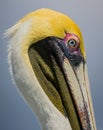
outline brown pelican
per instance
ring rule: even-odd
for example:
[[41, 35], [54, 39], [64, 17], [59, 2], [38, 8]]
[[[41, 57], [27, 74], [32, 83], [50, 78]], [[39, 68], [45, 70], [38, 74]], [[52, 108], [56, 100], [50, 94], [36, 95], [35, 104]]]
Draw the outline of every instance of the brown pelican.
[[37, 116], [41, 124], [43, 130], [96, 130], [94, 115], [91, 98], [89, 85], [88, 78], [86, 63], [86, 55], [82, 35], [77, 25], [67, 16], [58, 12], [48, 9], [40, 9], [29, 14], [17, 22], [14, 26], [7, 30], [6, 35], [10, 37], [9, 55], [9, 59], [10, 69], [14, 80], [17, 86], [24, 98], [27, 102], [33, 111]]

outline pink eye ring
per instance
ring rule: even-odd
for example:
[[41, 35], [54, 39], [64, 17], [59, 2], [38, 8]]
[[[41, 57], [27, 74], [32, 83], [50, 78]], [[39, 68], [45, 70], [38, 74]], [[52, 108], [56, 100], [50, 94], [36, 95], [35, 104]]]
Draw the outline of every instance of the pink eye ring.
[[80, 42], [79, 39], [75, 34], [67, 33], [63, 40], [66, 45], [70, 48], [74, 48], [74, 49], [78, 47]]

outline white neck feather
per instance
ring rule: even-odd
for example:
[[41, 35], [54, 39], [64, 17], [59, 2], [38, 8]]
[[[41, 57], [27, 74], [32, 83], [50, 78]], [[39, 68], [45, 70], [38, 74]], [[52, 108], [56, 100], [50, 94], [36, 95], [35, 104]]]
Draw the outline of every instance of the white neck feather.
[[72, 130], [69, 122], [68, 119], [61, 114], [52, 103], [47, 96], [40, 85], [34, 73], [31, 65], [30, 64], [29, 58], [28, 55], [28, 47], [31, 45], [27, 46], [25, 45], [24, 40], [26, 35], [29, 30], [30, 21], [28, 21], [22, 24], [18, 24], [11, 28], [7, 33], [9, 35], [11, 35], [9, 55], [9, 59], [11, 71], [15, 82], [17, 86], [24, 98], [30, 106], [32, 109], [34, 113], [36, 113], [37, 116], [41, 124], [43, 130]]

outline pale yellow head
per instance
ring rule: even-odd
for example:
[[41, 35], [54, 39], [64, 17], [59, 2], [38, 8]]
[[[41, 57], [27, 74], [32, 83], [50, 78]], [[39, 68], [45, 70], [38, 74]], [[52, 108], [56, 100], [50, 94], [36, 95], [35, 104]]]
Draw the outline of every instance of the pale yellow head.
[[83, 40], [81, 32], [79, 28], [74, 22], [72, 19], [65, 15], [55, 11], [48, 9], [41, 9], [39, 10], [38, 10], [27, 15], [21, 19], [18, 23], [19, 24], [25, 23], [26, 22], [30, 22], [29, 30], [31, 30], [27, 32], [29, 33], [26, 33], [25, 37], [25, 41], [23, 41], [27, 43], [27, 45], [31, 43], [31, 44], [36, 42], [49, 36], [53, 36], [61, 38], [64, 38], [66, 33], [72, 33], [78, 36], [80, 40], [80, 48], [82, 53], [84, 57], [84, 59], [86, 58], [86, 54], [85, 52]]

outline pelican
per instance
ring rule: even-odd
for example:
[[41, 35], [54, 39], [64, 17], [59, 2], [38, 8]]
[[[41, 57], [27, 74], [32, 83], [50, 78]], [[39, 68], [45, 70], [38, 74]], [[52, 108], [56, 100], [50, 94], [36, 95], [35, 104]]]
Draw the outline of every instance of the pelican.
[[6, 31], [6, 36], [10, 36], [9, 54], [9, 58], [10, 70], [15, 83], [16, 83], [17, 87], [32, 110], [36, 115], [40, 123], [43, 130], [96, 130], [95, 120], [94, 115], [92, 101], [91, 97], [86, 64], [86, 53], [84, 48], [84, 44], [81, 32], [79, 28], [73, 20], [67, 16], [61, 13], [48, 9], [43, 8], [30, 13], [21, 19], [12, 27]]

